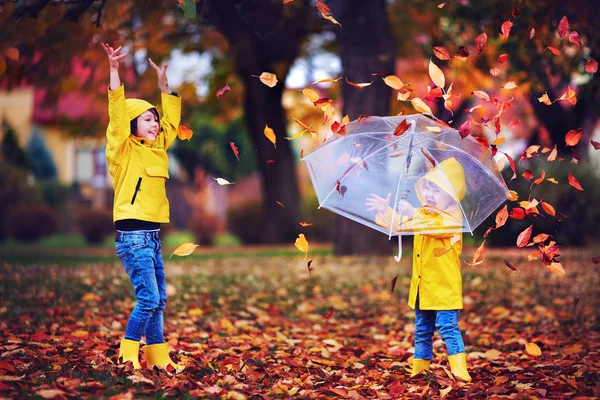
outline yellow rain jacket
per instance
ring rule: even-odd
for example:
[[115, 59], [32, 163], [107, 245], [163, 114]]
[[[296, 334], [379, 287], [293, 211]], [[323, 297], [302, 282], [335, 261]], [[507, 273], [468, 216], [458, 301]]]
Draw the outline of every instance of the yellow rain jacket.
[[[413, 271], [410, 288], [408, 303], [411, 308], [415, 309], [417, 294], [419, 298], [419, 308], [423, 310], [450, 310], [463, 308], [462, 289], [462, 282], [459, 257], [462, 251], [462, 232], [456, 233], [426, 234], [415, 234], [413, 252]], [[454, 157], [441, 162], [438, 168], [434, 168], [415, 183], [417, 197], [425, 205], [422, 192], [424, 180], [428, 180], [437, 185], [452, 197], [457, 202], [464, 198], [466, 187], [463, 168]], [[395, 223], [395, 231], [406, 230], [430, 230], [436, 228], [445, 229], [462, 226], [462, 214], [457, 204], [452, 210], [442, 210], [438, 213], [430, 213], [426, 207], [418, 208], [411, 219]], [[399, 215], [391, 207], [384, 213], [378, 213], [376, 217], [376, 223], [385, 227], [390, 227], [393, 216], [395, 221], [400, 221]], [[434, 254], [436, 248], [438, 255]]]
[[169, 204], [166, 194], [166, 181], [169, 177], [168, 168], [168, 157], [166, 151], [178, 135], [181, 110], [181, 96], [161, 93], [163, 115], [160, 121], [161, 130], [153, 142], [130, 134], [130, 121], [147, 111], [155, 107], [147, 101], [136, 99], [126, 99], [123, 85], [117, 89], [108, 91], [109, 109], [109, 123], [106, 134], [108, 140], [106, 155], [110, 173], [114, 181], [114, 197], [113, 222], [124, 219], [135, 219], [160, 223], [169, 223]]

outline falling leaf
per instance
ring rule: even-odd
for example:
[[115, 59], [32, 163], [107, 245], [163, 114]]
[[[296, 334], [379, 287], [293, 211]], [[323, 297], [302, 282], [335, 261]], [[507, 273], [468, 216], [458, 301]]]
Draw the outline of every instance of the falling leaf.
[[517, 247], [521, 248], [526, 246], [529, 241], [530, 238], [532, 233], [532, 225], [531, 225], [519, 234], [517, 240]]
[[183, 140], [191, 140], [191, 139], [193, 135], [193, 131], [189, 129], [183, 125], [180, 125], [178, 129], [178, 137]]
[[547, 265], [548, 269], [553, 273], [560, 276], [566, 276], [566, 273], [561, 263], [559, 262], [553, 262], [549, 264], [551, 265]]
[[518, 193], [512, 190], [509, 190], [507, 193], [507, 199], [510, 201], [517, 201], [518, 199]]
[[596, 73], [598, 69], [598, 64], [595, 60], [591, 59], [586, 62], [586, 67], [585, 65], [586, 72], [587, 72], [591, 74]]
[[433, 51], [435, 56], [439, 59], [442, 60], [449, 60], [451, 57], [450, 53], [445, 47], [437, 46], [439, 47], [434, 47]]
[[312, 276], [313, 267], [311, 266], [313, 261], [312, 259], [310, 260], [309, 260], [307, 264], [307, 268], [309, 272], [309, 277], [313, 277]]
[[432, 115], [434, 115], [433, 114], [429, 106], [424, 103], [420, 98], [413, 98], [412, 100], [411, 98], [411, 103], [415, 109], [416, 110], [421, 113], [426, 113]]
[[505, 142], [506, 138], [504, 137], [499, 137], [501, 138], [497, 138], [492, 144], [492, 145], [497, 146], [499, 146]]
[[563, 16], [561, 20], [559, 22], [558, 29], [558, 33], [561, 38], [563, 38], [568, 31], [569, 29], [569, 24], [568, 20], [566, 16]]
[[251, 76], [256, 77], [260, 79], [262, 83], [269, 87], [274, 87], [277, 83], [278, 81], [276, 75], [273, 74], [268, 72], [264, 72], [259, 76], [253, 75]]
[[321, 0], [317, 0], [316, 5], [316, 7], [321, 14], [323, 18], [327, 19], [334, 23], [339, 25], [341, 27], [342, 25], [333, 18], [331, 11], [327, 5]]
[[237, 147], [234, 142], [230, 142], [230, 146], [234, 154], [238, 161], [238, 162], [240, 161], [238, 148]]
[[268, 127], [268, 125], [265, 125], [264, 132], [265, 137], [274, 144], [274, 147], [276, 147], [276, 136], [272, 128]]
[[280, 207], [285, 208], [285, 205], [279, 201], [276, 201], [276, 202]]
[[398, 276], [397, 274], [391, 281], [391, 288], [390, 292], [393, 293], [395, 288]]
[[496, 229], [497, 229], [503, 226], [506, 222], [508, 218], [508, 212], [507, 205], [503, 205], [505, 206], [497, 213], [495, 220], [496, 224]]
[[511, 21], [506, 21], [502, 24], [501, 28], [501, 32], [503, 36], [504, 40], [507, 40], [510, 34], [511, 26], [512, 28], [513, 24]]
[[389, 75], [383, 78], [382, 78], [386, 84], [387, 85], [392, 88], [396, 90], [401, 90], [404, 85], [403, 83], [397, 76], [393, 75]]
[[532, 28], [530, 31], [529, 39], [531, 40], [534, 37], [535, 33], [535, 28]]
[[444, 88], [445, 84], [445, 79], [443, 71], [435, 64], [433, 63], [431, 59], [430, 58], [429, 69], [429, 75], [434, 84], [440, 88]]
[[432, 168], [436, 166], [436, 162], [435, 159], [432, 158], [424, 148], [421, 148], [421, 151], [425, 157], [426, 157], [429, 162], [429, 166]]
[[547, 92], [545, 92], [538, 100], [539, 102], [548, 105], [552, 105], [552, 103], [548, 96]]
[[570, 185], [578, 190], [582, 191], [584, 190], [576, 178], [570, 173], [568, 173], [568, 181]]
[[561, 51], [560, 50], [555, 48], [551, 46], [547, 46], [546, 49], [549, 50], [554, 54], [558, 56], [561, 55]]
[[397, 96], [397, 100], [400, 101], [407, 101], [410, 96], [411, 92], [412, 91], [406, 91], [404, 92], [398, 92]]
[[545, 212], [549, 214], [549, 215], [556, 216], [555, 209], [549, 203], [545, 202], [541, 202], [541, 205]]
[[583, 128], [578, 128], [580, 129], [569, 130], [567, 133], [565, 138], [566, 146], [576, 146], [579, 142], [582, 137], [583, 133]]
[[484, 32], [476, 37], [475, 39], [476, 47], [478, 51], [477, 55], [481, 53], [483, 48], [487, 42], [487, 34]]
[[555, 160], [558, 154], [558, 151], [556, 145], [555, 145], [553, 149], [547, 158], [547, 161], [551, 162]]
[[474, 255], [471, 263], [465, 263], [472, 267], [480, 264], [484, 261], [485, 257], [483, 257], [485, 240], [484, 240], [480, 246], [479, 246]]
[[13, 61], [18, 61], [19, 57], [19, 51], [17, 48], [11, 47], [6, 50], [5, 54], [7, 58]]
[[600, 142], [597, 142], [593, 140], [591, 140], [591, 143], [595, 150], [599, 150], [600, 148]]
[[283, 3], [284, 5], [290, 3], [294, 1], [295, 0], [283, 0]]
[[523, 178], [529, 181], [529, 180], [533, 179], [533, 174], [530, 170], [526, 169], [522, 174]]
[[317, 106], [329, 105], [329, 104], [333, 103], [333, 99], [326, 97], [322, 98], [321, 98], [314, 102], [314, 105]]
[[511, 180], [515, 179], [517, 175], [516, 174], [516, 166], [513, 159], [507, 153], [503, 153], [505, 154], [505, 156], [509, 162], [510, 165], [513, 172], [513, 177], [512, 175]]
[[506, 89], [508, 90], [513, 89], [517, 87], [516, 83], [513, 81], [509, 81], [501, 88]]
[[490, 101], [490, 97], [489, 96], [486, 92], [478, 90], [476, 90], [471, 93], [481, 99], [488, 101]]
[[533, 238], [533, 242], [537, 244], [542, 243], [544, 243], [550, 236], [550, 235], [542, 233], [537, 235]]
[[313, 226], [313, 223], [302, 222], [298, 223], [301, 225], [299, 226], [306, 227]]
[[181, 245], [177, 247], [174, 251], [169, 257], [170, 259], [173, 255], [182, 256], [186, 256], [192, 254], [194, 251], [199, 245], [189, 242]]
[[580, 36], [577, 31], [572, 31], [569, 35], [569, 42], [581, 48], [583, 48]]
[[406, 122], [408, 121], [405, 119], [398, 124], [394, 131], [393, 135], [396, 136], [400, 136], [404, 133], [410, 128], [411, 124]]
[[515, 271], [517, 271], [517, 268], [515, 267], [510, 263], [506, 260], [504, 260], [506, 266], [512, 270]]
[[345, 136], [346, 132], [346, 124], [342, 124], [337, 121], [336, 121], [332, 124], [331, 128], [332, 132], [336, 134], [338, 134], [342, 136]]
[[324, 320], [328, 320], [329, 319], [333, 316], [334, 312], [334, 308], [331, 308], [331, 309], [325, 317], [323, 317]]
[[549, 178], [546, 180], [552, 183], [557, 184], [558, 184], [558, 181], [554, 178]]
[[525, 352], [530, 355], [536, 357], [541, 356], [542, 353], [541, 350], [537, 344], [530, 342], [526, 344], [525, 348]]
[[216, 94], [217, 98], [221, 98], [219, 97], [225, 93], [225, 92], [230, 90], [230, 88], [227, 83], [224, 87], [218, 90], [217, 90]]
[[440, 9], [447, 5], [448, 3], [449, 2], [445, 2], [438, 4], [437, 8], [438, 7]]
[[298, 238], [296, 239], [295, 244], [296, 248], [305, 253], [305, 257], [304, 260], [306, 260], [308, 252], [308, 242], [305, 237], [304, 234], [300, 233]]
[[504, 53], [505, 54], [501, 54], [498, 58], [498, 62], [501, 64], [505, 62], [508, 58], [508, 54]]
[[358, 88], [363, 88], [369, 86], [374, 82], [372, 81], [368, 83], [357, 83], [349, 81], [348, 80], [346, 77], [346, 82], [351, 85]]
[[543, 170], [541, 174], [541, 177], [537, 179], [532, 183], [535, 185], [539, 185], [545, 178], [545, 171]]
[[319, 100], [319, 96], [316, 91], [313, 90], [308, 88], [306, 88], [302, 90], [302, 93], [313, 103], [314, 103]]
[[459, 133], [461, 137], [463, 139], [471, 134], [471, 125], [472, 121], [471, 118], [468, 118], [459, 128]]
[[235, 183], [230, 183], [230, 182], [222, 178], [213, 178], [218, 184], [222, 186], [225, 185], [230, 185]]
[[509, 215], [509, 217], [517, 220], [521, 220], [524, 219], [525, 215], [525, 210], [521, 208], [517, 207], [514, 207]]
[[431, 132], [436, 133], [437, 133], [441, 132], [441, 128], [437, 126], [427, 126], [426, 129]]
[[343, 78], [341, 77], [336, 79], [328, 78], [327, 78], [315, 81], [313, 84], [324, 83], [334, 83]]
[[499, 75], [500, 71], [500, 69], [494, 67], [490, 69], [490, 74], [495, 77]]

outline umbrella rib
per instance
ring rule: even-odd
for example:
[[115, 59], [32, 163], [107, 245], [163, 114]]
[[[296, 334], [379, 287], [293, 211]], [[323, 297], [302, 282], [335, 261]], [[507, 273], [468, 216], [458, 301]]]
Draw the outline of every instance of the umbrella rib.
[[[360, 161], [364, 161], [373, 156], [381, 152], [387, 148], [395, 143], [395, 141], [384, 146], [370, 154], [365, 158]], [[349, 174], [357, 167], [359, 163], [357, 162], [354, 166], [347, 171], [339, 180], [340, 184], [344, 178]], [[337, 182], [334, 187], [325, 198], [321, 204], [320, 202], [319, 208], [324, 204], [331, 195], [336, 189], [337, 186]]]
[[[407, 165], [409, 157], [409, 155], [408, 153], [406, 158], [405, 163], [402, 168], [401, 173], [396, 190], [395, 196], [393, 204], [397, 204], [398, 199], [397, 201], [400, 186], [402, 179], [404, 175], [404, 171], [408, 172], [409, 165]], [[392, 232], [394, 224], [395, 214], [397, 213], [392, 213], [392, 218], [390, 226], [390, 230], [388, 234], [388, 239], [390, 239], [392, 235]], [[410, 151], [415, 151], [414, 146], [409, 146], [409, 153], [412, 152]], [[398, 213], [399, 217], [398, 218], [400, 222], [401, 220], [401, 215], [402, 214]], [[403, 192], [407, 190], [405, 185]], [[398, 233], [398, 236], [400, 236], [400, 233]]]

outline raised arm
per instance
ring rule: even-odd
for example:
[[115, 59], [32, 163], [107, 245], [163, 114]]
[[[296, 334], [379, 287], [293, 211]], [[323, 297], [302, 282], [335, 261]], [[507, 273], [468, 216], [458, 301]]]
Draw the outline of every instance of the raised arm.
[[[161, 102], [163, 114], [160, 123], [164, 133], [160, 137], [161, 143], [165, 150], [167, 150], [179, 134], [179, 128], [181, 116], [181, 95], [171, 91], [168, 85], [167, 72], [168, 65], [166, 64], [162, 68], [157, 66], [151, 59], [148, 59], [151, 66], [156, 72], [158, 80], [158, 85], [161, 91]], [[179, 137], [182, 139], [185, 137], [180, 135]]]

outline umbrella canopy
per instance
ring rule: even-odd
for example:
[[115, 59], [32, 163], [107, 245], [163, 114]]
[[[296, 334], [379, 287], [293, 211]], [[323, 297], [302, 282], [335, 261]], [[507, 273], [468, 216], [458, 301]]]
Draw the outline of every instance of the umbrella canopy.
[[353, 121], [346, 126], [346, 134], [333, 136], [301, 160], [306, 163], [320, 206], [391, 236], [423, 233], [472, 232], [478, 226], [507, 199], [508, 189], [491, 155], [491, 150], [470, 136], [461, 138], [457, 130], [439, 124], [419, 114], [407, 116], [385, 117], [371, 117]]

